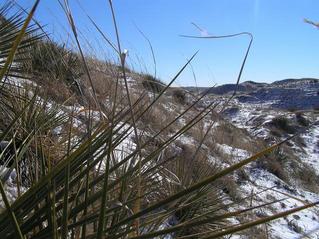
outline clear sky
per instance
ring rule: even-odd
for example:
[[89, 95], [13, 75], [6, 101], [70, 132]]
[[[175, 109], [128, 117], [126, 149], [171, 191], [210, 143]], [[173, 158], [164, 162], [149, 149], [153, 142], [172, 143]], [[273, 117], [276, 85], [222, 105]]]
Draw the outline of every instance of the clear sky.
[[[319, 30], [303, 22], [303, 17], [319, 22], [319, 0], [167, 0], [113, 0], [118, 22], [122, 47], [129, 50], [129, 63], [137, 70], [154, 74], [154, 66], [150, 49], [147, 42], [140, 33], [137, 28], [141, 29], [151, 42], [155, 53], [157, 65], [157, 74], [164, 82], [168, 82], [193, 53], [200, 50], [192, 65], [195, 73], [198, 86], [211, 86], [215, 83], [222, 84], [235, 82], [244, 55], [250, 39], [246, 36], [230, 39], [221, 39], [207, 40], [181, 38], [180, 34], [195, 35], [201, 34], [190, 22], [195, 23], [212, 35], [230, 34], [245, 31], [251, 32], [255, 37], [243, 76], [242, 81], [250, 80], [260, 82], [270, 82], [287, 78], [319, 77]], [[100, 57], [110, 58], [114, 57], [114, 53], [104, 42], [86, 16], [85, 12], [91, 16], [96, 23], [111, 40], [115, 42], [114, 28], [112, 24], [108, 0], [70, 0], [71, 9], [74, 15], [75, 22], [82, 34], [81, 42], [87, 51]], [[46, 27], [47, 31], [57, 40], [71, 42], [72, 36], [66, 33], [71, 29], [67, 26], [65, 17], [57, 0], [41, 0], [36, 16]], [[180, 85], [195, 85], [192, 69], [188, 68], [177, 82]], [[22, 6], [30, 8], [33, 1], [29, 0], [17, 0]]]

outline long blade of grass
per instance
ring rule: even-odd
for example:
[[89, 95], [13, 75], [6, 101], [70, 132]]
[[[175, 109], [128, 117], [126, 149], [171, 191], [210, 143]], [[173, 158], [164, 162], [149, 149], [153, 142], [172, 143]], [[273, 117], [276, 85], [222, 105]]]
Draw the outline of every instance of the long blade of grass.
[[202, 238], [206, 239], [212, 239], [219, 238], [223, 236], [228, 235], [245, 230], [246, 229], [251, 228], [255, 226], [269, 222], [276, 219], [282, 218], [289, 215], [318, 205], [319, 203], [319, 202], [314, 202], [316, 203], [310, 203], [306, 205], [298, 207], [293, 209], [278, 213], [274, 215], [265, 217], [260, 219], [245, 223], [242, 224], [237, 226], [233, 226], [232, 228], [229, 228], [219, 232], [213, 233], [208, 236]]
[[9, 216], [12, 222], [12, 224], [14, 227], [14, 231], [17, 237], [17, 238], [24, 239], [24, 237], [21, 231], [19, 224], [13, 211], [11, 207], [7, 197], [5, 193], [3, 185], [1, 179], [0, 181], [0, 189], [1, 195], [7, 210], [9, 214]]

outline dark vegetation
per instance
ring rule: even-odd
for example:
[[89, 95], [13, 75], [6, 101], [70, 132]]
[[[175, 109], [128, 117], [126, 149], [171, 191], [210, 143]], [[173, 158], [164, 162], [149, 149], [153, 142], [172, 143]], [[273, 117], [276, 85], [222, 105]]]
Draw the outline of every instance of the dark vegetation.
[[296, 119], [299, 125], [300, 123], [300, 125], [305, 127], [309, 126], [310, 123], [309, 120], [306, 119], [302, 113], [298, 112], [295, 114]]
[[173, 89], [172, 94], [175, 100], [179, 103], [183, 105], [186, 104], [187, 100], [186, 92], [181, 89]]
[[278, 149], [276, 150], [270, 154], [265, 156], [265, 158], [263, 158], [257, 161], [257, 166], [262, 168], [270, 172], [279, 178], [288, 183], [289, 183], [289, 174], [288, 176], [286, 169], [285, 171], [286, 165], [287, 161], [288, 163], [288, 158], [285, 154], [282, 149]]
[[31, 45], [28, 51], [28, 55], [26, 56], [28, 60], [23, 62], [23, 68], [32, 75], [34, 79], [41, 78], [47, 78], [51, 77], [62, 82], [68, 83], [68, 85], [72, 85], [83, 73], [83, 68], [81, 64], [81, 61], [78, 55], [65, 47], [66, 46], [61, 46], [54, 42], [50, 41], [40, 41], [35, 44]]
[[57, 102], [62, 103], [74, 95], [80, 97], [82, 93], [82, 87], [79, 79], [83, 74], [83, 68], [82, 63], [78, 55], [65, 47], [66, 46], [61, 46], [54, 42], [46, 40], [48, 41], [39, 41], [31, 46], [29, 50], [25, 55], [26, 59], [22, 64], [22, 69], [41, 87], [41, 96], [48, 96], [53, 100]]
[[143, 78], [142, 83], [143, 87], [147, 90], [154, 93], [159, 93], [164, 89], [165, 85], [163, 82], [153, 76], [149, 74], [146, 74], [141, 77]]
[[296, 133], [297, 130], [296, 127], [293, 126], [287, 118], [283, 116], [281, 116], [273, 118], [271, 122], [270, 123], [271, 126], [275, 128], [273, 129], [279, 130], [281, 132], [289, 134], [293, 134]]

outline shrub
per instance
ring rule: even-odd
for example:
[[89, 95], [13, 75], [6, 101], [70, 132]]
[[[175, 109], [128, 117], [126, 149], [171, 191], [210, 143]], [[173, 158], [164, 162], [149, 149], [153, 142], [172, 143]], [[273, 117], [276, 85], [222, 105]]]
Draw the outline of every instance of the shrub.
[[[11, 128], [4, 139], [9, 142], [10, 155], [18, 157], [16, 159], [12, 158], [10, 160], [17, 160], [19, 170], [25, 175], [23, 184], [29, 186], [36, 182], [40, 176], [46, 171], [49, 164], [56, 164], [60, 159], [59, 155], [63, 154], [63, 147], [58, 147], [55, 152], [52, 147], [56, 142], [57, 137], [53, 130], [60, 127], [66, 123], [66, 116], [56, 104], [50, 104], [45, 100], [39, 100], [36, 89], [33, 89], [33, 96], [30, 96], [30, 91], [10, 84], [5, 84], [1, 90], [1, 98], [0, 103], [1, 107], [0, 118], [0, 131], [3, 133], [18, 116], [18, 120]], [[52, 158], [50, 161], [45, 148], [50, 148]], [[11, 169], [14, 166], [11, 162]]]
[[297, 131], [296, 130], [292, 125], [290, 125], [289, 121], [286, 117], [282, 116], [277, 117], [273, 118], [270, 124], [276, 128], [285, 132], [286, 133], [293, 134]]
[[317, 173], [316, 173], [314, 168], [308, 166], [301, 162], [294, 162], [293, 165], [294, 170], [294, 174], [300, 179], [304, 187], [309, 191], [317, 193], [319, 190], [318, 183], [319, 185], [319, 179]]
[[10, 17], [7, 16], [12, 9], [14, 4], [10, 1], [5, 2], [7, 3], [0, 4], [0, 70], [1, 74], [7, 73], [9, 76], [13, 76], [25, 74], [25, 70], [22, 66], [26, 59], [25, 53], [30, 51], [28, 49], [40, 39], [41, 39], [43, 35], [38, 33], [38, 29], [33, 24], [25, 29], [25, 33], [21, 39], [20, 43], [15, 50], [14, 58], [13, 56], [12, 60], [13, 61], [9, 63], [10, 67], [9, 71], [6, 70], [2, 72], [5, 66], [7, 58], [9, 58], [10, 53], [15, 41], [18, 37], [20, 33], [20, 29], [24, 22], [22, 15], [22, 11], [19, 11], [14, 15]]
[[174, 89], [172, 93], [174, 99], [179, 103], [184, 105], [185, 103], [186, 105], [186, 92], [181, 89]]
[[285, 169], [285, 164], [287, 161], [287, 157], [282, 150], [278, 149], [265, 156], [265, 158], [263, 158], [257, 161], [257, 166], [258, 166], [268, 171], [276, 176], [286, 182], [288, 182], [288, 177], [287, 173]]
[[165, 84], [158, 79], [157, 79], [153, 76], [149, 74], [145, 74], [147, 75], [143, 75], [142, 80], [142, 84], [145, 89], [154, 93], [159, 93], [164, 89], [165, 85]]
[[306, 126], [305, 127], [309, 126], [309, 122], [310, 124], [309, 120], [306, 119], [302, 113], [299, 112], [295, 114], [296, 119], [298, 123], [302, 126]]

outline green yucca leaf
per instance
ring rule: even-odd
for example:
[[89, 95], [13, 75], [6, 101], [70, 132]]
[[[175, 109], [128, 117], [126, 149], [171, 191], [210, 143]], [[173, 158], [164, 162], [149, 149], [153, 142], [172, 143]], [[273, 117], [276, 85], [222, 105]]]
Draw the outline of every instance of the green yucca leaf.
[[285, 211], [269, 216], [259, 219], [249, 222], [241, 224], [237, 226], [233, 226], [232, 228], [227, 228], [221, 231], [214, 233], [213, 233], [208, 236], [202, 238], [208, 239], [219, 238], [222, 236], [229, 235], [252, 227], [258, 225], [277, 219], [282, 218], [289, 215], [308, 208], [313, 207], [319, 204], [319, 202], [314, 202], [316, 203], [310, 203], [306, 205], [298, 207]]
[[2, 198], [3, 202], [4, 201], [7, 211], [9, 212], [9, 216], [12, 221], [12, 223], [14, 227], [15, 233], [17, 237], [18, 238], [23, 239], [24, 237], [21, 232], [19, 224], [14, 213], [11, 208], [10, 204], [5, 193], [3, 185], [0, 179], [0, 191]]
[[198, 218], [194, 218], [188, 222], [182, 223], [175, 226], [170, 227], [166, 229], [161, 230], [148, 233], [138, 236], [132, 238], [136, 239], [140, 239], [153, 238], [158, 236], [171, 234], [177, 232], [182, 229], [187, 228], [195, 227], [203, 225], [203, 224], [221, 220], [233, 217], [259, 208], [262, 208], [269, 205], [279, 202], [283, 200], [277, 200], [275, 201], [248, 208], [232, 212], [225, 213], [220, 215], [213, 216], [209, 216], [206, 218], [202, 219], [203, 215], [199, 216]]
[[[277, 144], [273, 145], [254, 155], [238, 163], [227, 168], [212, 176], [208, 177], [205, 179], [189, 187], [158, 202], [153, 205], [150, 206], [131, 216], [118, 223], [116, 226], [120, 226], [129, 222], [137, 217], [140, 217], [167, 204], [176, 200], [201, 188], [206, 185], [208, 185], [213, 182], [219, 178], [224, 176], [232, 172], [253, 161], [257, 159], [265, 154], [270, 152], [274, 149], [278, 147], [289, 140], [290, 138], [287, 139]], [[107, 229], [106, 231], [110, 230], [111, 229]]]
[[[16, 63], [15, 65], [14, 59], [18, 60], [22, 56], [23, 58], [23, 51], [36, 41], [41, 38], [41, 35], [35, 35], [36, 30], [33, 26], [29, 27], [29, 24], [38, 5], [40, 1], [36, 0], [32, 8], [24, 21], [21, 11], [11, 17], [5, 18], [12, 6], [10, 3], [5, 5], [0, 8], [0, 59], [5, 59], [0, 61], [0, 79], [2, 80], [5, 74], [17, 73], [21, 73], [21, 69]], [[10, 73], [8, 71], [10, 67]]]

